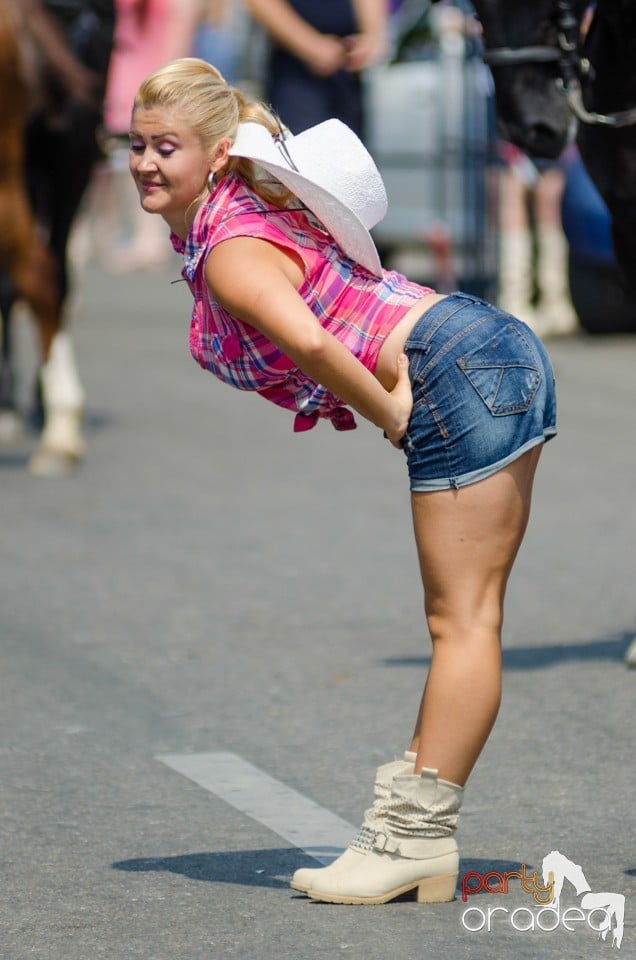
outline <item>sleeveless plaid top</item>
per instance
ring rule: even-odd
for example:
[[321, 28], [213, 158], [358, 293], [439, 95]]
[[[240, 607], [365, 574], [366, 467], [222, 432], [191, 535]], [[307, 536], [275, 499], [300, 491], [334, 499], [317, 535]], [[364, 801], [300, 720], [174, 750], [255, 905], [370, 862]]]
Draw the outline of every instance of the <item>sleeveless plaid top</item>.
[[190, 351], [197, 362], [224, 382], [239, 389], [254, 391], [277, 405], [296, 412], [294, 431], [311, 429], [319, 417], [330, 418], [337, 429], [355, 429], [353, 414], [332, 394], [304, 374], [273, 342], [252, 326], [229, 314], [215, 299], [206, 282], [204, 270], [206, 257], [215, 245], [233, 237], [246, 236], [266, 240], [302, 259], [305, 277], [299, 293], [324, 329], [343, 343], [373, 373], [380, 349], [386, 337], [411, 306], [433, 290], [411, 282], [395, 271], [385, 271], [380, 279], [349, 259], [303, 204], [282, 210], [261, 199], [236, 175], [225, 176], [197, 213], [185, 243], [172, 233], [173, 247], [185, 257], [182, 273], [195, 297], [190, 329]]

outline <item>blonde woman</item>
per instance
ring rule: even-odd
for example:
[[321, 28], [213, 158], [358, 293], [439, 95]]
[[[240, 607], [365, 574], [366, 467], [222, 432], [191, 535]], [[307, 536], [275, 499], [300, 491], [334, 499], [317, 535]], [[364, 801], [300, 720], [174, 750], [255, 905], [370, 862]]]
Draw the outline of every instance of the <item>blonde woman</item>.
[[463, 294], [444, 296], [382, 268], [368, 230], [382, 215], [386, 205], [381, 178], [359, 140], [338, 121], [330, 121], [292, 138], [263, 106], [248, 102], [208, 64], [188, 58], [168, 65], [146, 78], [135, 99], [130, 138], [130, 166], [143, 209], [166, 220], [175, 248], [185, 256], [183, 274], [194, 296], [189, 348], [200, 365], [231, 386], [252, 391], [294, 414], [295, 430], [307, 430], [324, 418], [338, 429], [352, 429], [355, 413], [370, 420], [406, 458], [432, 660], [412, 736], [405, 735], [406, 754], [378, 770], [373, 803], [349, 849], [328, 868], [297, 870], [291, 885], [315, 899], [340, 903], [383, 903], [412, 890], [420, 901], [453, 900], [458, 871], [458, 852], [454, 834], [464, 786], [495, 721], [500, 701], [502, 612], [506, 583], [528, 521], [534, 473], [544, 442], [556, 433], [553, 373], [545, 349], [526, 325], [479, 299]]

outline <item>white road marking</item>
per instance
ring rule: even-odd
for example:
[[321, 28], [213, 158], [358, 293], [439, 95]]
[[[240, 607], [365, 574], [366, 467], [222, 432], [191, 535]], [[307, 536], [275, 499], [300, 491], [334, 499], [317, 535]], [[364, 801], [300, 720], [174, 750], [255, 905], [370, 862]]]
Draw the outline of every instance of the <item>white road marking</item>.
[[265, 773], [234, 753], [205, 753], [158, 755], [158, 760], [217, 796], [251, 818], [265, 826], [325, 866], [334, 860], [346, 847], [356, 833], [353, 826], [295, 790]]

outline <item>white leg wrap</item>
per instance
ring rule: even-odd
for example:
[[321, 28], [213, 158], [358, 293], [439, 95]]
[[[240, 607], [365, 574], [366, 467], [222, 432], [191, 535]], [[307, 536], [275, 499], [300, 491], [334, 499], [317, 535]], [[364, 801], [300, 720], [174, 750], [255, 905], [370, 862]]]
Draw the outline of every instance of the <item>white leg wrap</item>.
[[41, 369], [41, 376], [45, 421], [41, 444], [47, 449], [69, 454], [74, 457], [83, 457], [85, 446], [81, 434], [81, 423], [84, 400], [84, 393], [75, 362], [74, 352], [69, 335], [65, 332], [59, 332], [54, 338], [47, 362]]
[[85, 396], [78, 372], [72, 343], [68, 333], [63, 331], [56, 334], [53, 340], [47, 362], [42, 367], [41, 376], [44, 401], [46, 409], [59, 409], [79, 411], [83, 408]]

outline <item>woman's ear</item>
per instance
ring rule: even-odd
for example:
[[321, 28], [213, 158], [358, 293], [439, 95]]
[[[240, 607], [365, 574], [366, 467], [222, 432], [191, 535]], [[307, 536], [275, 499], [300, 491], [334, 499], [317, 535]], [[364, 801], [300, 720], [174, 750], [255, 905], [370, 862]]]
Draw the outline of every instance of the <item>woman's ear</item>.
[[211, 172], [216, 173], [220, 171], [227, 163], [229, 158], [229, 151], [232, 145], [232, 141], [228, 136], [220, 140], [215, 149], [211, 162]]

